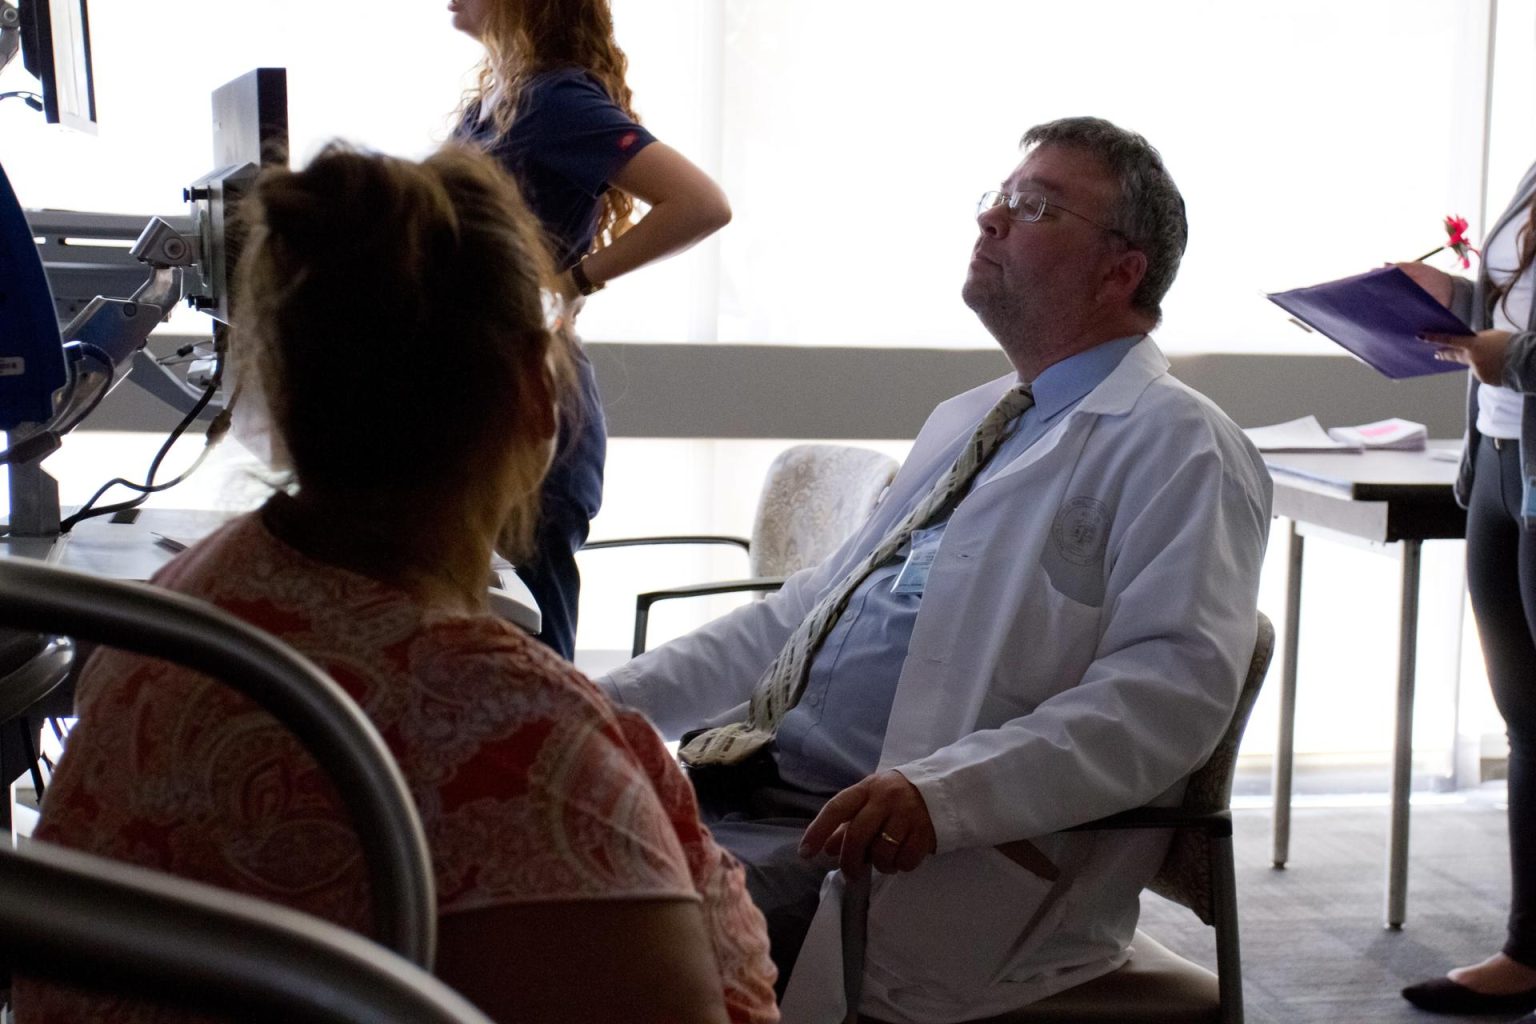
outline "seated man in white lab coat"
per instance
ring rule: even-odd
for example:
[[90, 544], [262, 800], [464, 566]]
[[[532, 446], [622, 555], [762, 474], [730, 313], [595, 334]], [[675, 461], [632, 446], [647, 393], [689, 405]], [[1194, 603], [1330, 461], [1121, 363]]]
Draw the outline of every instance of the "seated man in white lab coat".
[[1160, 863], [1165, 837], [1125, 833], [1066, 833], [1065, 828], [1128, 808], [1178, 802], [1183, 777], [1205, 760], [1229, 722], [1255, 638], [1257, 588], [1270, 515], [1270, 480], [1253, 447], [1220, 409], [1170, 376], [1167, 361], [1149, 337], [1186, 245], [1184, 201], [1147, 140], [1096, 118], [1073, 118], [1033, 127], [1023, 138], [1024, 161], [979, 203], [979, 232], [961, 293], [1017, 371], [945, 402], [934, 410], [888, 494], [863, 528], [822, 565], [793, 576], [781, 591], [634, 660], [602, 681], [616, 701], [644, 710], [670, 736], [709, 726], [681, 746], [715, 835], [748, 864], [750, 887], [770, 922], [775, 958], [790, 982], [782, 1006], [789, 1022], [841, 1020], [837, 868], [876, 871], [862, 1011], [881, 1020], [923, 1022], [999, 1014], [1107, 972], [1124, 962], [1138, 913], [1138, 893]]

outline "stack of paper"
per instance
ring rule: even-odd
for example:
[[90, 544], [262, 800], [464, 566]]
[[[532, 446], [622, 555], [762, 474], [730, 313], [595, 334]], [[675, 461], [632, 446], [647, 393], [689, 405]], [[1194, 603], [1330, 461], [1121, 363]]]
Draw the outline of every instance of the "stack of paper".
[[1245, 433], [1260, 452], [1304, 452], [1327, 451], [1360, 452], [1364, 446], [1357, 442], [1349, 442], [1333, 438], [1321, 426], [1315, 416], [1310, 415], [1275, 425], [1246, 429]]
[[1332, 439], [1366, 448], [1421, 451], [1427, 448], [1427, 427], [1423, 424], [1398, 418], [1391, 419], [1350, 427], [1331, 428], [1327, 432]]

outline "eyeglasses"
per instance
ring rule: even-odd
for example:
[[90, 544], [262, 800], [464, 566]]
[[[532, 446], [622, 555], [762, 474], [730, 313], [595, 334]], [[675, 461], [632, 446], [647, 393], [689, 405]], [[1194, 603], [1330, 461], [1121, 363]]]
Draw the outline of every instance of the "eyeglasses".
[[1007, 206], [1010, 219], [1019, 222], [1028, 223], [1039, 222], [1048, 207], [1074, 216], [1131, 244], [1129, 237], [1119, 230], [1111, 228], [1048, 199], [1043, 193], [1036, 191], [1003, 192], [993, 191], [984, 192], [977, 205], [977, 217], [999, 206]]

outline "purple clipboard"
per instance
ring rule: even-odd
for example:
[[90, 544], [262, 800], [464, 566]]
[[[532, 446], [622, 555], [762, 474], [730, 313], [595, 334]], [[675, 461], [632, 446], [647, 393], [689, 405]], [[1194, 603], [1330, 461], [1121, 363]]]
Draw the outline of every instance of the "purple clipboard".
[[1472, 330], [1397, 267], [1389, 267], [1319, 285], [1269, 294], [1268, 298], [1301, 322], [1329, 338], [1389, 378], [1398, 379], [1467, 369], [1463, 364], [1435, 359], [1435, 348], [1417, 339], [1421, 332], [1470, 335]]

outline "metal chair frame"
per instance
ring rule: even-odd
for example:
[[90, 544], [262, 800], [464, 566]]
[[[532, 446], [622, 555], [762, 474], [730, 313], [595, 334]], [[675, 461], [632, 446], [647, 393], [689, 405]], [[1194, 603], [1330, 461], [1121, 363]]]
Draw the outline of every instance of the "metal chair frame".
[[74, 850], [37, 843], [20, 852], [0, 849], [0, 956], [8, 967], [32, 977], [74, 987], [130, 994], [169, 1006], [246, 1021], [296, 1021], [317, 1024], [372, 1024], [379, 1021], [409, 1021], [424, 1024], [491, 1024], [488, 1018], [424, 969], [345, 929], [300, 912], [221, 889]]
[[431, 968], [436, 942], [436, 903], [430, 857], [421, 821], [403, 777], [378, 732], [349, 696], [317, 666], [274, 638], [223, 611], [196, 600], [147, 585], [108, 580], [21, 559], [0, 559], [0, 625], [96, 642], [183, 665], [233, 686], [290, 729], [336, 784], [357, 829], [372, 882], [375, 938], [382, 944], [419, 966]]
[[[1220, 1024], [1243, 1024], [1240, 935], [1237, 909], [1232, 817], [1230, 811], [1231, 765], [1273, 654], [1274, 630], [1268, 617], [1259, 612], [1255, 646], [1236, 709], [1215, 754], [1190, 775], [1185, 805], [1172, 808], [1140, 807], [1076, 826], [1069, 831], [1098, 831], [1136, 829], [1175, 829], [1163, 866], [1147, 888], [1184, 905], [1215, 930], [1217, 962], [1216, 980], [1219, 1004], [1215, 1012]], [[845, 1024], [858, 1024], [871, 879], [867, 873], [861, 880], [845, 879], [842, 910], [844, 991], [848, 1002]], [[1164, 883], [1170, 866], [1182, 853], [1177, 846], [1186, 835], [1203, 845], [1210, 872], [1205, 892], [1186, 892]], [[1018, 1021], [1028, 1020], [1029, 1006], [1017, 1011]], [[1225, 759], [1225, 776], [1214, 774]], [[1190, 969], [1205, 970], [1189, 963]]]
[[[770, 592], [781, 587], [786, 577], [749, 577], [737, 580], [689, 585], [639, 593], [636, 597], [636, 611], [631, 656], [637, 656], [646, 650], [650, 609], [659, 601], [741, 592]], [[735, 546], [750, 554], [750, 542], [747, 538], [725, 535], [659, 535], [646, 537], [612, 539], [589, 542], [583, 546], [582, 551], [648, 546], [681, 545], [716, 545]]]
[[[646, 650], [650, 611], [653, 606], [662, 601], [737, 593], [769, 593], [781, 587], [787, 575], [759, 574], [743, 578], [681, 586], [637, 593], [635, 620], [631, 656], [637, 656]], [[737, 547], [747, 554], [752, 567], [756, 567], [752, 540], [741, 536], [710, 534], [691, 534], [609, 539], [589, 542], [583, 546], [582, 551], [663, 545], [720, 545]], [[754, 526], [754, 537], [762, 539], [765, 520], [763, 501], [776, 484], [791, 477], [784, 476], [785, 460], [813, 449], [826, 449], [826, 445], [795, 445], [780, 453], [769, 470]], [[891, 476], [897, 471], [895, 462], [871, 450], [847, 445], [829, 446], [845, 454], [856, 454], [889, 462]], [[822, 476], [823, 480], [840, 478]]]

